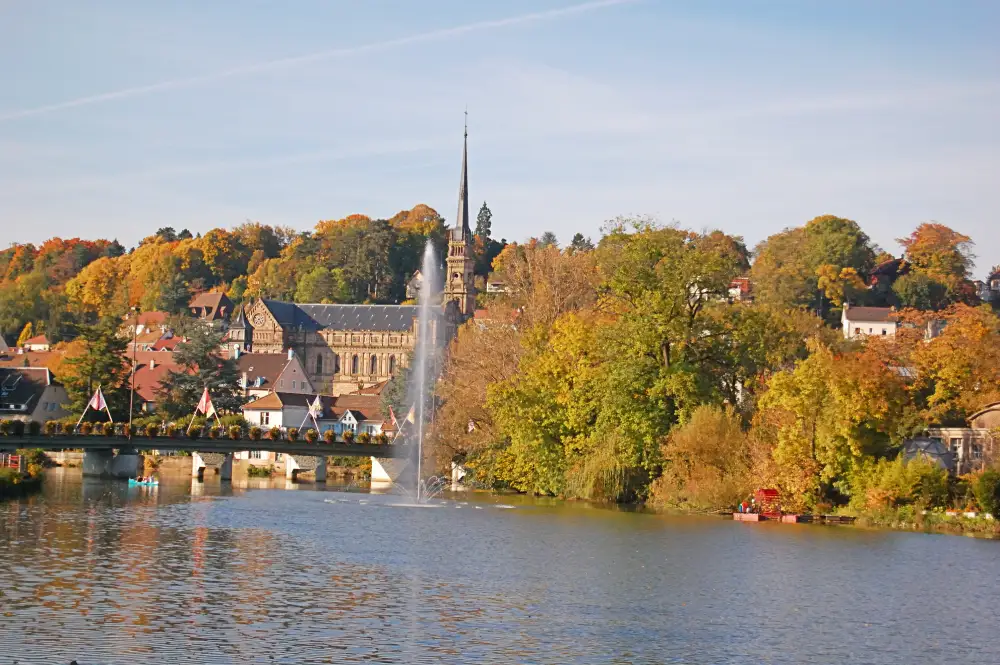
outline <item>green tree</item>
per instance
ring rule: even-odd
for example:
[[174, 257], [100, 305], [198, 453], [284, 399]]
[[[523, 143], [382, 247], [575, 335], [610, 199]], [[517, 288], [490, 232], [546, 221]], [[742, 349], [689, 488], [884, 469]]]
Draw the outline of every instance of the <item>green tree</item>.
[[119, 334], [120, 317], [111, 315], [98, 320], [97, 324], [80, 326], [80, 334], [62, 364], [59, 378], [65, 387], [69, 398], [69, 410], [76, 414], [81, 414], [99, 385], [111, 410], [118, 420], [128, 413], [129, 378], [131, 371], [126, 356], [127, 339]]
[[920, 272], [913, 272], [899, 278], [893, 283], [892, 290], [901, 306], [926, 311], [936, 311], [946, 307], [949, 302], [949, 286], [924, 273]]
[[570, 247], [573, 251], [590, 251], [595, 248], [593, 243], [589, 237], [584, 237], [582, 233], [576, 233], [571, 240]]
[[485, 200], [478, 213], [476, 226], [475, 235], [480, 238], [485, 242], [491, 238], [491, 224], [492, 214]]
[[173, 354], [175, 362], [181, 366], [180, 371], [168, 371], [157, 392], [160, 410], [170, 418], [182, 418], [193, 414], [204, 390], [207, 386], [215, 409], [221, 413], [237, 413], [244, 403], [238, 383], [239, 377], [235, 360], [221, 355], [220, 350], [224, 334], [198, 321], [185, 321], [177, 328], [185, 337], [185, 341], [177, 347]]
[[558, 247], [558, 240], [555, 234], [551, 231], [547, 231], [542, 234], [538, 241], [538, 245], [544, 247], [552, 246], [553, 247]]

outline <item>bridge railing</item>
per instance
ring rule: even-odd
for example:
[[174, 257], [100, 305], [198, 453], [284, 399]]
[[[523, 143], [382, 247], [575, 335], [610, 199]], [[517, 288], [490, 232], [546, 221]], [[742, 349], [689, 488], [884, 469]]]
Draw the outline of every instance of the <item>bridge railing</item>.
[[248, 449], [253, 448], [254, 442], [276, 442], [330, 444], [395, 445], [392, 438], [383, 433], [371, 434], [335, 434], [332, 429], [321, 433], [310, 427], [302, 428], [245, 426], [194, 426], [189, 428], [181, 423], [167, 422], [130, 427], [128, 423], [86, 422], [79, 424], [51, 421], [42, 424], [35, 421], [0, 420], [0, 446], [6, 440], [15, 440], [21, 437], [85, 438], [92, 441], [94, 437], [124, 438], [138, 443], [145, 439], [151, 441], [165, 439], [242, 441], [248, 443]]

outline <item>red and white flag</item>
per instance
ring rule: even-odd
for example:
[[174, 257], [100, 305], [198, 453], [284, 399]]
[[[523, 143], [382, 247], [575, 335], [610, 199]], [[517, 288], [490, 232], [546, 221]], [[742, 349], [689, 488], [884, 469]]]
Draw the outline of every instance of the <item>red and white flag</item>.
[[196, 413], [203, 413], [206, 417], [210, 417], [216, 413], [209, 394], [207, 387], [206, 387], [200, 400], [196, 408]]
[[88, 403], [88, 408], [98, 411], [107, 409], [107, 405], [100, 386], [99, 386], [89, 402]]

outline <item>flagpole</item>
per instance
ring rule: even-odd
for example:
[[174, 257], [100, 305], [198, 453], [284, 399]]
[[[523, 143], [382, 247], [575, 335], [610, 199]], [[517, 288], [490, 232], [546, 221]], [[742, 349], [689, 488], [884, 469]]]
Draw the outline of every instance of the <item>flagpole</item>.
[[[130, 396], [128, 429], [127, 436], [130, 441], [132, 437], [132, 427], [134, 407], [135, 383], [137, 344], [137, 335], [139, 307], [133, 307], [132, 310], [134, 315], [133, 328], [132, 370], [130, 385]], [[126, 299], [130, 300], [128, 293], [128, 282], [126, 279]]]

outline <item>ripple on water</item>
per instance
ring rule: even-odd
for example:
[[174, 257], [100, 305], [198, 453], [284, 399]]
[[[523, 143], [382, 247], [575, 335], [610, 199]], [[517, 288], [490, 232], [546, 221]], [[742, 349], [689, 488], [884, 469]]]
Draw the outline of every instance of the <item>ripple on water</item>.
[[[96, 483], [64, 476], [47, 485], [42, 496], [0, 505], [1, 661], [105, 663], [373, 663], [677, 663], [1000, 662], [1000, 650], [989, 638], [997, 544], [962, 539], [812, 528], [763, 529], [716, 521], [682, 520], [540, 503], [532, 510], [509, 510], [523, 504], [448, 504], [462, 510], [381, 510], [393, 497], [262, 490], [192, 498], [187, 484], [162, 484], [156, 497], [130, 495], [114, 483]], [[927, 563], [960, 559], [962, 566], [942, 567]], [[222, 487], [205, 484], [199, 491], [223, 493]]]

